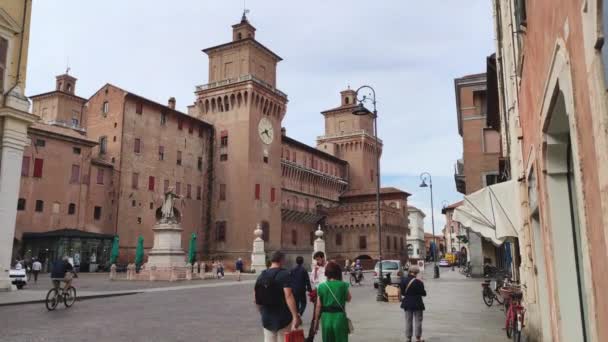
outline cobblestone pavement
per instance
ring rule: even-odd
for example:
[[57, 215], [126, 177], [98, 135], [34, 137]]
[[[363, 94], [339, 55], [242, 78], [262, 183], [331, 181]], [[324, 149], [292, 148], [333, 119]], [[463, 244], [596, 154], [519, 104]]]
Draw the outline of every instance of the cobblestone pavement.
[[[232, 341], [262, 341], [259, 315], [252, 302], [252, 282], [238, 285], [194, 288], [169, 291], [158, 291], [127, 296], [96, 299], [78, 302], [70, 309], [59, 308], [53, 312], [47, 312], [43, 304], [34, 304], [0, 307], [0, 341], [211, 341], [215, 342]], [[427, 309], [424, 319], [424, 336], [427, 342], [440, 341], [481, 341], [486, 342], [507, 341], [501, 327], [505, 315], [496, 307], [488, 308], [482, 303], [480, 281], [467, 279], [456, 272], [443, 269], [441, 279], [430, 279], [431, 272], [427, 269], [425, 282], [429, 296], [425, 300]], [[352, 288], [353, 302], [346, 308], [357, 330], [349, 341], [404, 341], [403, 322], [403, 313], [398, 304], [380, 303], [375, 302], [375, 293], [369, 281], [364, 286]], [[309, 322], [312, 310], [310, 305], [304, 317], [305, 322]]]

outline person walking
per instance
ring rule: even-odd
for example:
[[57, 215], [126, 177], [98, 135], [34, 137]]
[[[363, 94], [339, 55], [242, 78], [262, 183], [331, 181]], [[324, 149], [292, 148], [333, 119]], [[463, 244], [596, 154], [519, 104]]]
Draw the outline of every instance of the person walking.
[[302, 316], [306, 308], [307, 303], [306, 293], [312, 291], [309, 275], [307, 271], [303, 266], [304, 259], [301, 255], [296, 258], [296, 265], [291, 271], [292, 285], [294, 286], [292, 287], [296, 303], [297, 309], [299, 314]]
[[223, 279], [225, 276], [223, 263], [221, 259], [218, 260], [217, 271], [217, 276], [219, 279]]
[[244, 268], [244, 264], [242, 260], [242, 258], [238, 258], [235, 264], [237, 276], [239, 278], [236, 280], [241, 281], [241, 273], [243, 272]]
[[416, 279], [420, 271], [419, 266], [411, 266], [408, 273], [408, 276], [403, 278], [400, 285], [402, 298], [401, 308], [405, 311], [405, 323], [406, 327], [405, 332], [407, 342], [411, 342], [413, 333], [413, 324], [415, 319], [415, 330], [416, 342], [423, 342], [422, 335], [422, 330], [423, 312], [425, 308], [422, 297], [427, 295], [422, 280]]
[[296, 302], [294, 297], [290, 272], [283, 268], [285, 261], [285, 254], [280, 251], [275, 251], [271, 257], [271, 264], [269, 269], [262, 271], [256, 282], [254, 293], [255, 302], [261, 315], [262, 324], [264, 329], [264, 342], [281, 342], [285, 341], [285, 333], [290, 330], [296, 330], [302, 323], [301, 318], [297, 311]]
[[38, 259], [35, 259], [32, 265], [32, 270], [34, 278], [34, 282], [37, 283], [38, 274], [39, 274], [42, 269], [42, 265]]
[[[350, 302], [351, 296], [348, 283], [341, 280], [342, 271], [339, 265], [333, 262], [329, 262], [325, 268], [325, 273], [327, 280], [319, 285], [317, 289], [317, 301], [315, 309], [315, 317], [314, 321], [315, 327], [315, 332], [318, 331], [320, 324], [322, 329], [322, 338], [323, 342], [348, 342], [349, 324], [345, 310], [346, 302]], [[322, 312], [322, 319], [320, 322]]]

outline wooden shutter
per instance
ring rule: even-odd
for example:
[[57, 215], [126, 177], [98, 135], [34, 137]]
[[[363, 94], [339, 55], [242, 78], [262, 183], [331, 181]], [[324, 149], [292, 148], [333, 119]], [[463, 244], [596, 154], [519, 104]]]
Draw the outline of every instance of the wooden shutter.
[[150, 191], [154, 191], [155, 185], [155, 177], [153, 176], [149, 176], [149, 181], [148, 188]]
[[44, 163], [43, 159], [36, 158], [34, 162], [34, 171], [33, 176], [39, 178], [43, 177], [42, 176], [43, 170], [43, 163]]

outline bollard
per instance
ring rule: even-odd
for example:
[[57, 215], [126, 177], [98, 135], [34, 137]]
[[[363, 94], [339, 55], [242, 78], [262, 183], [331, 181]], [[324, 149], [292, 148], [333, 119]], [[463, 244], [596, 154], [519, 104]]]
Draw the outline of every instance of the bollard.
[[116, 268], [117, 268], [115, 264], [112, 264], [110, 268], [110, 280], [114, 280], [116, 277]]
[[192, 280], [192, 265], [189, 263], [187, 263], [186, 266], [186, 280]]

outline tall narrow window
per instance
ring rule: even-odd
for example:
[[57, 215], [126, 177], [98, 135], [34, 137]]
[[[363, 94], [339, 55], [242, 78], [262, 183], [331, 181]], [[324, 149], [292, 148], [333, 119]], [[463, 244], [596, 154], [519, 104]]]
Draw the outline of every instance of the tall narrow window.
[[158, 153], [158, 160], [162, 161], [163, 159], [164, 161], [164, 146], [159, 146]]
[[365, 236], [359, 236], [359, 249], [367, 249], [367, 237]]
[[139, 138], [135, 138], [134, 141], [134, 153], [140, 153], [141, 149], [141, 140]]
[[138, 189], [138, 178], [139, 174], [135, 172], [132, 175], [132, 188], [134, 189]]
[[216, 224], [216, 241], [221, 242], [227, 241], [226, 240], [226, 222], [224, 221], [217, 221]]
[[0, 92], [4, 94], [4, 80], [7, 67], [8, 47], [8, 40], [2, 37], [0, 37]]
[[400, 237], [400, 250], [403, 250], [404, 248], [404, 242], [403, 237]]
[[183, 128], [183, 118], [179, 117], [181, 118], [178, 118], [178, 130], [182, 130]]
[[275, 202], [275, 196], [276, 196], [275, 192], [275, 188], [273, 188], [275, 187], [271, 188], [270, 194], [271, 202]]
[[197, 193], [196, 198], [197, 200], [201, 200], [202, 196], [202, 190], [200, 186], [197, 186]]
[[204, 127], [202, 124], [199, 124], [198, 129], [198, 135], [199, 137], [203, 137]]
[[97, 170], [97, 184], [104, 184], [104, 169], [100, 167], [98, 167]]
[[98, 206], [95, 206], [94, 209], [94, 218], [95, 220], [99, 220], [101, 219], [102, 211], [102, 207]]
[[36, 200], [35, 205], [35, 211], [38, 212], [43, 212], [44, 206], [44, 201], [40, 200]]
[[169, 180], [165, 179], [164, 182], [164, 193], [166, 193], [168, 191], [170, 182]]
[[336, 247], [337, 246], [341, 246], [342, 244], [342, 234], [340, 233], [336, 233], [335, 240]]
[[189, 134], [193, 134], [194, 130], [194, 121], [192, 120], [191, 119], [189, 123], [188, 132]]
[[72, 165], [71, 171], [70, 182], [71, 183], [78, 183], [80, 178], [80, 166], [78, 165]]
[[99, 153], [103, 155], [104, 154], [107, 152], [107, 137], [105, 136], [101, 136], [99, 139]]
[[227, 147], [228, 145], [228, 132], [227, 130], [223, 130], [221, 131], [220, 140], [220, 147]]
[[70, 203], [68, 206], [68, 215], [74, 215], [76, 211], [76, 207], [75, 203]]
[[393, 247], [396, 251], [397, 249], [397, 238], [395, 235], [393, 238]]
[[148, 187], [149, 191], [154, 191], [155, 187], [155, 177], [153, 176], [149, 176], [149, 178]]
[[25, 210], [26, 206], [26, 199], [24, 198], [19, 198], [18, 201], [17, 205], [17, 209], [18, 211], [22, 211]]
[[187, 189], [186, 198], [190, 199], [191, 197], [192, 199], [191, 194], [191, 184], [187, 184]]
[[138, 114], [142, 114], [143, 112], [143, 103], [139, 102], [137, 102], [136, 105], [136, 113]]
[[181, 182], [176, 182], [176, 193], [177, 195], [181, 195]]
[[160, 118], [160, 125], [162, 126], [166, 125], [167, 117], [166, 113], [162, 112], [164, 113], [161, 113]]
[[293, 153], [293, 162], [296, 163], [297, 163], [297, 159], [296, 152], [295, 150]]
[[23, 156], [22, 161], [21, 175], [26, 177], [29, 176], [30, 161], [30, 157], [26, 156]]
[[203, 166], [203, 162], [202, 157], [198, 157], [197, 163], [197, 167], [199, 171], [202, 171]]
[[226, 184], [220, 184], [219, 193], [219, 200], [221, 201], [225, 201], [226, 199]]
[[258, 200], [260, 199], [260, 188], [261, 190], [260, 184], [255, 184], [255, 199]]
[[109, 103], [110, 102], [106, 101], [104, 103], [103, 101], [102, 110], [102, 114], [105, 116], [103, 117], [107, 116], [107, 115], [109, 111]]
[[181, 166], [182, 164], [182, 153], [181, 151], [177, 151], [177, 159], [176, 163]]
[[40, 178], [42, 177], [43, 172], [43, 168], [44, 160], [39, 158], [35, 158], [34, 163], [34, 168], [33, 177]]
[[370, 182], [374, 182], [374, 171], [372, 170], [370, 170]]
[[297, 245], [297, 232], [294, 228], [291, 232], [291, 241], [293, 245]]
[[391, 241], [389, 236], [386, 236], [386, 249], [389, 250], [391, 249]]

